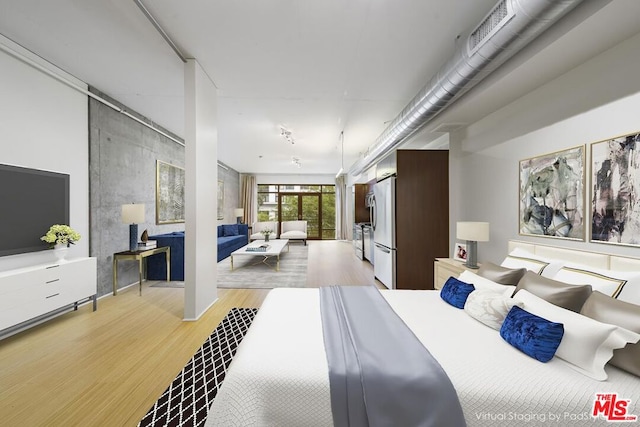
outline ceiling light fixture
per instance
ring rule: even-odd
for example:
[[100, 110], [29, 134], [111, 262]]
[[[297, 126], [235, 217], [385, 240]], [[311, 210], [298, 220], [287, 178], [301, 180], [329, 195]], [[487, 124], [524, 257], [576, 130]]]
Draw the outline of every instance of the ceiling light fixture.
[[341, 167], [339, 171], [337, 172], [336, 177], [337, 179], [344, 171], [344, 131], [341, 131], [340, 135], [341, 143]]
[[300, 158], [293, 156], [292, 159], [292, 164], [293, 164], [299, 168], [303, 167], [302, 166], [300, 160]]
[[289, 130], [281, 126], [280, 129], [280, 135], [288, 142], [293, 145], [295, 144], [295, 142], [292, 136], [292, 132]]

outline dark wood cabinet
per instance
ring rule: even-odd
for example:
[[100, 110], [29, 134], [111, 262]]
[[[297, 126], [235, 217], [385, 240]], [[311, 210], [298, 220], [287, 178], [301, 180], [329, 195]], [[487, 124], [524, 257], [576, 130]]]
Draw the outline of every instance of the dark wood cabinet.
[[354, 194], [355, 200], [354, 207], [355, 219], [354, 223], [368, 222], [370, 221], [369, 214], [369, 209], [366, 205], [366, 196], [369, 191], [369, 184], [355, 184]]
[[447, 258], [449, 254], [449, 191], [448, 150], [397, 150], [396, 206], [396, 242], [397, 254], [396, 285], [398, 289], [434, 289], [434, 258]]

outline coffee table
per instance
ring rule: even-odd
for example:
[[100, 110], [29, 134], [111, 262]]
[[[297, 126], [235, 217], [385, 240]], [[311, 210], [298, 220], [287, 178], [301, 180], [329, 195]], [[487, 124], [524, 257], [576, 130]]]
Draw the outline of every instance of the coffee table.
[[[280, 254], [286, 246], [288, 252], [289, 250], [289, 239], [270, 239], [269, 241], [259, 240], [254, 241], [231, 253], [230, 257], [231, 263], [231, 270], [234, 271], [234, 256], [260, 256], [264, 258], [255, 264], [263, 263], [269, 266], [269, 265], [266, 261], [271, 257], [277, 257], [276, 267], [276, 271], [279, 271]], [[264, 251], [252, 251], [251, 248], [255, 248], [263, 245], [269, 245]]]

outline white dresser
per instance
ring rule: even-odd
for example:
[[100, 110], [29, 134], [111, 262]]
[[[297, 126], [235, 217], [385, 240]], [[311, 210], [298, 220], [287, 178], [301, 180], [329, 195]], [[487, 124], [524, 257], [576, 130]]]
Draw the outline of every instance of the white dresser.
[[72, 307], [76, 308], [79, 303], [92, 300], [94, 312], [96, 308], [97, 282], [96, 258], [78, 258], [61, 262], [55, 262], [0, 272], [0, 338], [10, 335], [39, 322], [61, 311]]

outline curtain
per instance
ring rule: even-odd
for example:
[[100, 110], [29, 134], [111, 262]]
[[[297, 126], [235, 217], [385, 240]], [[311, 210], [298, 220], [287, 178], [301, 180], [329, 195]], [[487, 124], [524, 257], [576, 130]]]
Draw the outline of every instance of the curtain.
[[244, 210], [244, 222], [250, 226], [257, 220], [257, 188], [255, 176], [249, 175], [242, 175], [242, 206]]
[[346, 181], [347, 175], [339, 175], [336, 179], [336, 240], [349, 240], [349, 225], [347, 215], [347, 190]]

